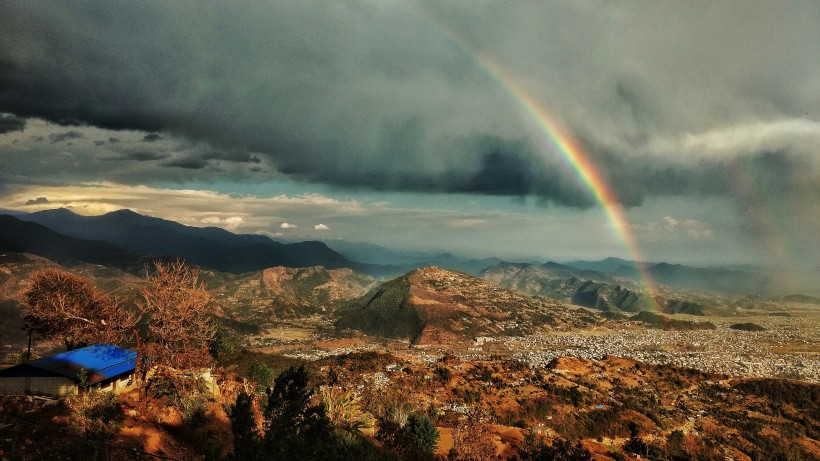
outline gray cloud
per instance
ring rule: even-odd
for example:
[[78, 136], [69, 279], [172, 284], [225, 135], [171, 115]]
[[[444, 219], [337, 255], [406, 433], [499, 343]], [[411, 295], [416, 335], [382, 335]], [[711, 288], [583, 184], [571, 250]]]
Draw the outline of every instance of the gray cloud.
[[167, 162], [163, 163], [163, 166], [167, 167], [187, 169], [188, 170], [197, 170], [204, 169], [207, 165], [207, 161], [201, 158], [193, 157], [185, 157], [173, 159]]
[[[728, 195], [744, 200], [727, 176], [727, 165], [782, 160], [780, 181], [793, 184], [785, 189], [764, 179], [761, 193], [788, 194], [783, 200], [804, 201], [818, 178], [817, 151], [792, 135], [779, 145], [726, 148], [722, 141], [703, 146], [701, 153], [684, 148], [688, 138], [720, 128], [802, 119], [815, 124], [820, 112], [820, 43], [816, 34], [820, 11], [815, 2], [791, 2], [786, 6], [765, 1], [692, 4], [661, 0], [650, 5], [523, 2], [452, 3], [416, 1], [379, 5], [357, 0], [346, 2], [254, 3], [241, 10], [216, 2], [192, 10], [190, 2], [132, 4], [29, 2], [6, 4], [0, 23], [0, 110], [26, 117], [38, 116], [60, 124], [87, 124], [104, 128], [142, 130], [145, 142], [176, 137], [209, 146], [170, 157], [155, 153], [131, 154], [130, 160], [168, 160], [161, 165], [199, 175], [213, 174], [211, 162], [260, 164], [232, 172], [237, 178], [275, 169], [297, 179], [379, 190], [454, 192], [496, 195], [535, 195], [545, 203], [584, 208], [595, 201], [564, 160], [549, 145], [505, 83], [488, 74], [472, 50], [486, 54], [550, 110], [582, 144], [624, 204], [636, 207], [652, 196]], [[133, 170], [134, 178], [152, 177], [148, 170]]]
[[79, 139], [83, 138], [85, 136], [81, 132], [73, 130], [65, 132], [49, 134], [49, 138], [52, 144], [61, 142], [66, 140]]
[[39, 197], [35, 199], [31, 199], [25, 202], [25, 205], [38, 205], [51, 203], [49, 201], [46, 197]]
[[170, 154], [163, 152], [159, 152], [144, 150], [138, 150], [126, 150], [114, 156], [105, 159], [116, 160], [131, 160], [141, 162], [163, 160], [168, 158]]
[[26, 122], [25, 119], [18, 117], [13, 114], [8, 114], [0, 113], [0, 134], [10, 133], [11, 132], [24, 130], [26, 126]]

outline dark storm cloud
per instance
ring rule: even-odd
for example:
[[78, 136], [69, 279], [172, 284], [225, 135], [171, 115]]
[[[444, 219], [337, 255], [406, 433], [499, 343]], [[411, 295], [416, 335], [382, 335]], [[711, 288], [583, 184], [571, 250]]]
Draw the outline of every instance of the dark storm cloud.
[[162, 164], [167, 167], [187, 169], [190, 170], [198, 170], [203, 169], [207, 166], [207, 162], [201, 158], [193, 157], [189, 157], [185, 158], [180, 158], [171, 160]]
[[26, 120], [22, 118], [18, 117], [13, 114], [4, 114], [0, 113], [0, 134], [10, 133], [16, 131], [23, 131], [26, 126]]
[[168, 153], [142, 150], [128, 150], [111, 157], [106, 158], [106, 160], [129, 160], [141, 162], [161, 160], [167, 159], [170, 155]]
[[80, 139], [84, 137], [82, 133], [73, 130], [71, 131], [59, 133], [55, 133], [48, 136], [52, 144], [61, 142], [67, 140], [76, 139]]
[[227, 152], [215, 151], [200, 153], [201, 158], [205, 160], [221, 160], [239, 163], [259, 163], [262, 161], [258, 156], [245, 151], [229, 151]]
[[[820, 115], [820, 43], [816, 34], [820, 11], [815, 2], [791, 2], [786, 6], [765, 2], [713, 2], [697, 5], [668, 1], [635, 6], [628, 3], [460, 2], [258, 2], [240, 8], [224, 3], [17, 2], [4, 4], [0, 22], [0, 111], [44, 118], [54, 123], [147, 131], [142, 140], [184, 139], [207, 146], [161, 164], [207, 175], [209, 162], [261, 163], [297, 178], [331, 184], [378, 189], [539, 196], [547, 203], [586, 208], [593, 203], [589, 192], [540, 134], [504, 82], [488, 74], [472, 50], [489, 55], [582, 140], [594, 162], [626, 205], [638, 205], [649, 195], [732, 194], [722, 175], [729, 157], [757, 155], [759, 147], [722, 152], [724, 142], [705, 143], [705, 158], [681, 154], [689, 135], [760, 120], [765, 122]], [[815, 153], [787, 143], [775, 155], [789, 155], [806, 165]], [[132, 154], [131, 160], [165, 160], [156, 154]]]

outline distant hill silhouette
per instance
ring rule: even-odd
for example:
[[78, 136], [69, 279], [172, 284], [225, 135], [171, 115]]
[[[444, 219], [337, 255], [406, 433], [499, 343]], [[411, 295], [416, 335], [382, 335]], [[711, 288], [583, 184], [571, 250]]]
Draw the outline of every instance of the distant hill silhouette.
[[791, 294], [782, 297], [782, 301], [806, 304], [813, 304], [820, 305], [820, 298], [816, 297], [799, 294]]
[[23, 221], [12, 216], [0, 215], [0, 250], [21, 253], [29, 253], [47, 258], [59, 262], [85, 262], [121, 268], [134, 269], [142, 266], [146, 259], [138, 254], [128, 251], [106, 242], [75, 238], [61, 234], [37, 223]]
[[655, 282], [669, 287], [683, 289], [712, 291], [737, 294], [764, 294], [772, 291], [777, 282], [767, 271], [751, 266], [713, 267], [692, 267], [679, 264], [672, 264], [664, 262], [656, 263], [645, 262], [641, 263], [612, 257], [597, 261], [572, 261], [564, 264], [573, 268], [602, 272], [639, 281], [642, 277], [639, 267], [653, 278]]
[[633, 321], [638, 321], [649, 325], [652, 327], [668, 331], [691, 330], [711, 330], [716, 329], [715, 325], [709, 322], [695, 322], [673, 319], [652, 312], [642, 311], [629, 318]]
[[485, 268], [503, 262], [498, 258], [488, 258], [480, 259], [460, 257], [449, 253], [429, 253], [417, 251], [398, 251], [371, 244], [359, 242], [352, 242], [341, 240], [330, 240], [325, 243], [331, 248], [352, 261], [356, 262], [380, 265], [383, 269], [379, 275], [394, 277], [418, 268], [433, 266], [449, 270], [455, 270], [475, 275]]
[[369, 269], [368, 265], [353, 263], [329, 248], [322, 242], [314, 241], [286, 244], [274, 241], [266, 236], [235, 234], [220, 228], [210, 227], [193, 227], [154, 217], [144, 216], [129, 210], [121, 210], [98, 216], [80, 216], [66, 209], [54, 209], [19, 216], [23, 220], [40, 224], [54, 231], [74, 238], [106, 242], [130, 252], [159, 257], [179, 257], [193, 264], [233, 273], [243, 273], [275, 266], [304, 267], [320, 265], [330, 269], [345, 267], [361, 270]]
[[657, 308], [666, 313], [684, 313], [696, 315], [704, 315], [704, 307], [696, 303], [683, 300], [657, 296], [653, 298], [635, 282], [625, 277], [587, 269], [579, 269], [553, 262], [549, 262], [541, 266], [516, 263], [502, 263], [487, 268], [480, 273], [481, 277], [494, 282], [506, 288], [512, 289], [535, 296], [541, 296], [603, 311], [616, 311], [635, 312]]
[[636, 262], [613, 257], [609, 257], [599, 261], [572, 261], [564, 263], [565, 266], [569, 266], [578, 269], [612, 273], [626, 272], [630, 270], [636, 271]]

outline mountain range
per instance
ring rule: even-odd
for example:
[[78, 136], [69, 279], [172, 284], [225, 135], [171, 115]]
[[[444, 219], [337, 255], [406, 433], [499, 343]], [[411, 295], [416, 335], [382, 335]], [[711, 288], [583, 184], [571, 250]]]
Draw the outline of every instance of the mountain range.
[[319, 241], [310, 241], [288, 244], [281, 243], [260, 235], [234, 234], [223, 229], [212, 227], [192, 227], [159, 218], [144, 216], [129, 210], [121, 210], [98, 216], [81, 216], [63, 208], [19, 215], [15, 217], [3, 216], [2, 248], [18, 251], [24, 251], [59, 260], [69, 258], [90, 262], [115, 261], [118, 254], [125, 259], [139, 256], [181, 258], [193, 264], [231, 273], [245, 273], [274, 266], [303, 267], [321, 265], [327, 268], [349, 267], [367, 273], [368, 265], [351, 262]]
[[704, 306], [697, 303], [657, 294], [652, 296], [640, 287], [633, 279], [588, 269], [578, 269], [552, 262], [542, 265], [502, 263], [484, 269], [479, 276], [505, 287], [535, 296], [542, 296], [558, 301], [608, 312], [638, 312], [644, 310], [657, 310], [667, 313], [683, 313], [697, 315], [704, 315]]
[[22, 221], [12, 216], [0, 215], [0, 251], [5, 251], [35, 254], [59, 262], [79, 261], [123, 268], [131, 268], [135, 266], [141, 266], [147, 260], [138, 254], [123, 249], [110, 243], [72, 237], [62, 234], [37, 223]]
[[[610, 304], [619, 298], [617, 309], [630, 310], [623, 301], [643, 303], [632, 296], [642, 285], [642, 278], [647, 273], [661, 286], [673, 289], [694, 290], [741, 294], [782, 296], [799, 292], [790, 288], [784, 292], [784, 283], [776, 271], [744, 266], [710, 267], [693, 267], [667, 263], [639, 263], [617, 258], [608, 258], [598, 261], [548, 262], [544, 264], [520, 263], [516, 266], [497, 258], [474, 259], [458, 257], [448, 253], [427, 253], [416, 251], [397, 251], [371, 244], [338, 240], [281, 243], [263, 235], [237, 234], [215, 227], [194, 227], [163, 219], [141, 215], [129, 210], [121, 210], [98, 216], [81, 216], [67, 209], [54, 209], [30, 213], [0, 210], [0, 250], [27, 252], [59, 261], [81, 261], [130, 269], [141, 268], [149, 258], [180, 258], [198, 266], [235, 274], [248, 273], [278, 266], [295, 268], [321, 266], [327, 269], [348, 268], [360, 273], [382, 278], [393, 277], [421, 267], [435, 266], [481, 276], [527, 293], [558, 299], [570, 300], [587, 281], [607, 286], [586, 286], [578, 302], [583, 305], [593, 302], [581, 300], [592, 291], [599, 292], [611, 285], [624, 290], [620, 294], [590, 295], [600, 304], [604, 298]], [[496, 269], [489, 272], [484, 269], [502, 265], [517, 275], [511, 280]], [[816, 286], [803, 283], [796, 287], [805, 294], [818, 295]], [[538, 268], [523, 270], [527, 265]], [[806, 280], [812, 279], [812, 274], [806, 274]], [[680, 306], [669, 311], [680, 311]]]

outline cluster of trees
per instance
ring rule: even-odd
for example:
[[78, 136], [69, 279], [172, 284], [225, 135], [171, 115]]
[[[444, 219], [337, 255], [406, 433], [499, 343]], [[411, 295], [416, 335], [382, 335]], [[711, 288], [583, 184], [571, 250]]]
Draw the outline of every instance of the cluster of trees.
[[[225, 352], [225, 346], [214, 342], [217, 328], [208, 316], [212, 298], [198, 277], [198, 272], [180, 261], [166, 262], [157, 260], [151, 271], [146, 270], [146, 283], [140, 290], [141, 300], [136, 303], [136, 311], [128, 309], [118, 300], [99, 291], [81, 276], [61, 269], [46, 269], [32, 275], [23, 294], [25, 304], [23, 328], [30, 336], [61, 340], [68, 351], [95, 343], [120, 344], [129, 340], [136, 342], [140, 357], [144, 353], [154, 363], [174, 368], [187, 368], [205, 366], [211, 363], [213, 353]], [[144, 319], [147, 323], [147, 331], [140, 335], [137, 324]]]
[[272, 388], [268, 388], [262, 399], [256, 392], [240, 393], [230, 409], [230, 415], [234, 437], [234, 459], [255, 461], [300, 459], [309, 460], [432, 460], [439, 434], [435, 427], [425, 414], [410, 414], [402, 425], [396, 420], [383, 420], [377, 437], [385, 447], [378, 447], [363, 436], [360, 412], [355, 409], [356, 403], [348, 392], [334, 396], [311, 385], [309, 376], [304, 366], [288, 368], [274, 380]]

